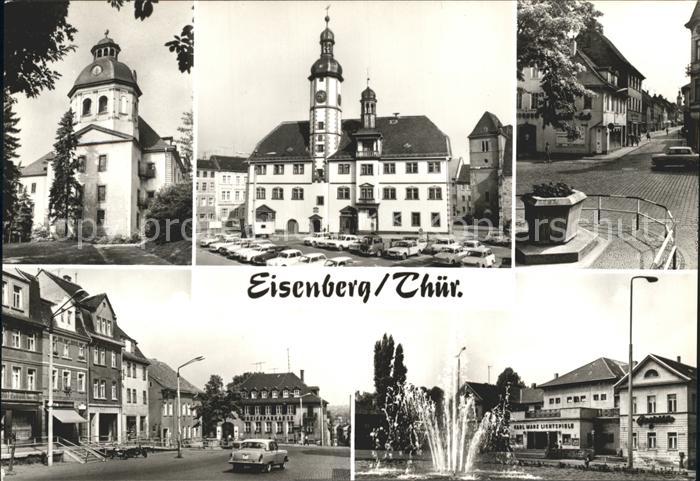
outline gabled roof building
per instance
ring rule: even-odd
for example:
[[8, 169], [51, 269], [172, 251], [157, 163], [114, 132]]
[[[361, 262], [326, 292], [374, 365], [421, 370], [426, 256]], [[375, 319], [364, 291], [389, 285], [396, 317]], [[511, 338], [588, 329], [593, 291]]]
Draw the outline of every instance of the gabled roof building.
[[451, 228], [449, 161], [451, 157], [450, 139], [425, 115], [394, 116], [379, 116], [379, 96], [368, 86], [360, 95], [360, 119], [343, 119], [342, 84], [344, 79], [342, 67], [334, 55], [335, 37], [329, 26], [330, 18], [326, 17], [326, 27], [320, 35], [321, 54], [313, 64], [308, 78], [310, 85], [309, 120], [282, 122], [259, 141], [249, 159], [247, 219], [255, 233], [285, 232], [290, 234], [327, 231], [351, 234], [364, 233], [447, 233]]

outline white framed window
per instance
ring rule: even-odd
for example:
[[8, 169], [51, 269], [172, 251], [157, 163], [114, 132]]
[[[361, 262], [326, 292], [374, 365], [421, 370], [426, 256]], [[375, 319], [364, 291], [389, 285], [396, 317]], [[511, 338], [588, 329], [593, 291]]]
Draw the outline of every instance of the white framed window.
[[77, 386], [78, 392], [85, 392], [86, 386], [86, 380], [85, 373], [83, 372], [78, 372], [77, 375]]
[[93, 398], [97, 399], [100, 397], [99, 392], [99, 382], [96, 380], [94, 380], [93, 383]]
[[106, 399], [106, 381], [102, 380], [100, 383], [100, 398], [102, 399]]
[[20, 340], [21, 339], [19, 331], [12, 331], [11, 343], [11, 347], [20, 349], [21, 345]]
[[26, 386], [27, 390], [36, 390], [36, 370], [34, 369], [28, 369], [27, 371], [27, 375]]
[[58, 390], [59, 388], [58, 370], [57, 369], [53, 369], [52, 372], [52, 386], [54, 390]]
[[654, 432], [648, 432], [647, 435], [647, 448], [650, 449], [655, 449], [657, 448], [657, 444], [656, 433]]
[[21, 389], [21, 381], [22, 371], [20, 367], [14, 366], [12, 368], [12, 372], [11, 385], [12, 389]]
[[667, 450], [677, 450], [678, 448], [678, 437], [676, 432], [669, 432], [667, 435]]
[[441, 162], [432, 161], [428, 163], [428, 173], [440, 173], [441, 171]]
[[406, 173], [409, 174], [417, 174], [418, 172], [418, 163], [416, 162], [407, 162], [406, 165]]
[[71, 371], [67, 370], [62, 371], [63, 389], [66, 390], [71, 388], [71, 379], [72, 381]]
[[62, 356], [65, 358], [70, 358], [70, 348], [69, 341], [65, 340], [64, 339], [63, 345], [63, 349]]
[[115, 352], [111, 352], [111, 366], [112, 368], [116, 368], [117, 367], [117, 363], [116, 356]]
[[23, 294], [21, 286], [13, 286], [13, 300], [12, 307], [16, 309], [22, 309], [23, 301]]
[[2, 283], [2, 305], [8, 306], [9, 304], [9, 286], [8, 282], [3, 280]]

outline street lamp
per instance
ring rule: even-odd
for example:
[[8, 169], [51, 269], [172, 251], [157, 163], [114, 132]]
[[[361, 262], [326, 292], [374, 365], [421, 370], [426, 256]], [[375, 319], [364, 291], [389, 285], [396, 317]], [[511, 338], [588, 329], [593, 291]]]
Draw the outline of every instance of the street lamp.
[[181, 365], [177, 369], [177, 438], [177, 447], [178, 451], [177, 454], [177, 458], [182, 458], [181, 445], [181, 409], [180, 386], [180, 369], [192, 363], [204, 360], [204, 356], [199, 356], [192, 359]]
[[48, 377], [49, 381], [48, 392], [48, 434], [47, 457], [47, 466], [53, 466], [53, 388], [54, 384], [53, 379], [53, 322], [54, 318], [62, 314], [71, 307], [65, 307], [69, 303], [74, 300], [74, 298], [80, 294], [88, 294], [82, 289], [78, 289], [52, 314], [49, 320], [49, 350], [49, 363], [48, 368], [49, 372]]
[[633, 357], [632, 332], [633, 310], [633, 287], [635, 279], [644, 279], [650, 283], [654, 283], [658, 281], [658, 278], [653, 276], [633, 276], [630, 280], [630, 300], [629, 323], [629, 348], [628, 371], [628, 407], [629, 411], [628, 434], [628, 468], [633, 469], [633, 384], [632, 379]]

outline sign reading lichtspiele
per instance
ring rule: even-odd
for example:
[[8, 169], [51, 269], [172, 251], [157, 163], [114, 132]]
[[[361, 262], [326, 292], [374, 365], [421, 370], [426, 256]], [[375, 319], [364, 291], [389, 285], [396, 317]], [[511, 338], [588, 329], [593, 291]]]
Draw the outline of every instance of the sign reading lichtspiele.
[[366, 304], [371, 298], [380, 296], [385, 289], [392, 290], [400, 297], [407, 299], [418, 297], [423, 298], [460, 298], [464, 295], [460, 288], [460, 279], [449, 280], [447, 275], [431, 275], [426, 273], [408, 272], [386, 273], [377, 284], [371, 281], [349, 280], [334, 280], [331, 274], [326, 274], [321, 280], [308, 280], [278, 279], [278, 275], [267, 272], [260, 272], [251, 276], [247, 294], [252, 299], [277, 298], [359, 298]]

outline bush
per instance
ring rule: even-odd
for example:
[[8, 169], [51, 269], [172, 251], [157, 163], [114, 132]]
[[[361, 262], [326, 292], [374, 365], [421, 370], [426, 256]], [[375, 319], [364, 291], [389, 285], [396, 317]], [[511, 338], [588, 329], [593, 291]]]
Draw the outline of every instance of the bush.
[[158, 243], [188, 240], [192, 238], [192, 180], [164, 187], [156, 195], [147, 213], [145, 227], [145, 234], [148, 239]]
[[560, 198], [567, 197], [575, 192], [571, 186], [561, 182], [555, 184], [551, 182], [549, 183], [545, 183], [533, 185], [532, 192], [524, 195], [531, 197], [533, 196], [549, 198]]

